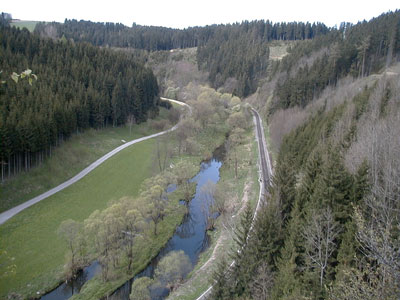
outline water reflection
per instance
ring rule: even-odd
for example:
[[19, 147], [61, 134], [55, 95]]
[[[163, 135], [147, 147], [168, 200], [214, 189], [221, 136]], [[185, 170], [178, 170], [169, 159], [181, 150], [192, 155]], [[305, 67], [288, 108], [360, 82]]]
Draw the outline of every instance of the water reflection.
[[[159, 260], [170, 252], [182, 250], [190, 259], [192, 266], [196, 265], [200, 253], [208, 247], [210, 242], [209, 237], [206, 233], [207, 221], [204, 219], [208, 216], [204, 212], [205, 190], [204, 186], [211, 183], [214, 184], [219, 181], [219, 170], [222, 164], [219, 160], [214, 159], [202, 163], [199, 173], [190, 181], [197, 183], [195, 196], [188, 205], [188, 214], [184, 217], [184, 221], [177, 229], [174, 235], [160, 253], [144, 271], [136, 276], [135, 279], [143, 276], [152, 277], [155, 269]], [[130, 290], [133, 280], [130, 280], [107, 299], [117, 300], [124, 299], [129, 299]], [[151, 296], [153, 300], [163, 299], [170, 293], [168, 289], [161, 287], [151, 289]], [[210, 197], [210, 192], [205, 196]], [[208, 199], [208, 201], [213, 201], [213, 199]]]
[[[211, 181], [214, 184], [219, 181], [219, 172], [222, 162], [223, 148], [214, 153], [214, 158], [201, 164], [199, 173], [190, 181], [196, 183], [196, 191], [194, 196], [188, 205], [188, 212], [185, 216], [181, 225], [177, 228], [175, 233], [164, 248], [160, 252], [150, 263], [147, 268], [122, 286], [115, 292], [106, 299], [112, 300], [129, 299], [130, 290], [133, 280], [145, 276], [152, 277], [155, 269], [160, 259], [170, 252], [173, 251], [183, 250], [190, 259], [193, 267], [196, 264], [200, 253], [208, 247], [209, 243], [209, 238], [206, 233], [207, 223], [204, 212], [204, 186]], [[41, 297], [44, 300], [62, 300], [70, 298], [72, 295], [78, 293], [85, 282], [90, 279], [101, 271], [101, 266], [96, 262], [94, 262], [86, 268], [74, 282], [64, 283], [51, 292]], [[151, 295], [152, 299], [164, 299], [170, 291], [162, 286], [152, 289]], [[175, 191], [177, 187], [175, 184], [170, 184], [167, 188], [167, 194]], [[206, 201], [211, 201], [214, 199], [209, 199]]]

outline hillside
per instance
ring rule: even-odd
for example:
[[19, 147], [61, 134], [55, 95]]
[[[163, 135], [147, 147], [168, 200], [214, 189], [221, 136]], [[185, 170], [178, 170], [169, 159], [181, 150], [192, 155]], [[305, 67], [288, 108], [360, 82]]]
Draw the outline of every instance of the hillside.
[[212, 291], [213, 299], [392, 299], [398, 298], [400, 271], [398, 260], [398, 229], [400, 223], [398, 189], [399, 156], [398, 123], [400, 111], [399, 103], [400, 55], [399, 41], [400, 12], [383, 15], [370, 21], [347, 27], [318, 39], [297, 43], [279, 63], [274, 74], [247, 100], [263, 110], [268, 121], [271, 142], [275, 152], [275, 174], [265, 208], [244, 246], [242, 258], [226, 273], [216, 272], [217, 288]]
[[[82, 267], [96, 258], [102, 268], [98, 276], [86, 283], [75, 299], [91, 299], [107, 296], [124, 282], [139, 272], [160, 250], [183, 219], [189, 219], [188, 209], [192, 179], [201, 162], [213, 157], [215, 148], [225, 148], [217, 185], [204, 189], [202, 213], [206, 215], [204, 248], [188, 278], [175, 274], [163, 283], [161, 273], [125, 284], [129, 298], [134, 299], [143, 293], [148, 298], [162, 286], [167, 288], [171, 299], [204, 299], [204, 291], [210, 291], [210, 299], [339, 300], [397, 300], [400, 294], [400, 138], [400, 10], [356, 24], [342, 23], [339, 28], [301, 22], [273, 23], [267, 20], [188, 28], [183, 30], [160, 27], [68, 20], [63, 23], [38, 23], [34, 32], [3, 26], [0, 32], [0, 55], [5, 58], [0, 65], [5, 74], [30, 68], [39, 79], [31, 85], [22, 79], [17, 85], [9, 79], [0, 86], [0, 160], [2, 164], [2, 181], [39, 163], [57, 146], [74, 133], [89, 129], [112, 128], [144, 121], [159, 113], [159, 94], [186, 102], [192, 107], [191, 113], [180, 119], [182, 125], [174, 133], [123, 153], [65, 193], [60, 194], [0, 228], [7, 243], [5, 249], [19, 255], [3, 253], [7, 263], [0, 264], [8, 278], [1, 287], [3, 296], [12, 291], [30, 296], [43, 286], [48, 290], [64, 278], [71, 278]], [[274, 176], [253, 225], [253, 214], [258, 195], [257, 152], [251, 120], [251, 107], [257, 109], [263, 118], [268, 146], [272, 151]], [[50, 254], [54, 243], [57, 250], [51, 262], [18, 245], [36, 245], [37, 241], [33, 235], [26, 238], [32, 226], [39, 231], [41, 220], [32, 217], [32, 212], [44, 217], [51, 203], [53, 211], [64, 210], [51, 217], [41, 238], [51, 238], [53, 244], [44, 242], [40, 245]], [[63, 271], [61, 257], [68, 251], [54, 231], [68, 216], [76, 227]], [[38, 278], [33, 281], [26, 259], [36, 265]], [[17, 275], [19, 282], [12, 281], [13, 265], [25, 268]], [[177, 184], [177, 191], [169, 200], [167, 190], [171, 183]], [[172, 109], [167, 117], [177, 121], [178, 114]], [[76, 219], [76, 207], [85, 207]], [[144, 166], [139, 172], [132, 167], [140, 164]], [[138, 175], [134, 187], [129, 179]], [[161, 128], [166, 122], [153, 121]]]
[[131, 55], [94, 47], [88, 44], [77, 44], [63, 40], [43, 39], [24, 30], [3, 26], [0, 30], [0, 54], [2, 58], [0, 69], [5, 75], [29, 69], [33, 70], [38, 79], [32, 86], [22, 80], [18, 85], [9, 78], [4, 77], [5, 83], [0, 86], [0, 143], [1, 181], [22, 171], [28, 171], [31, 167], [42, 163], [47, 156], [51, 155], [52, 149], [61, 143], [73, 133], [82, 131], [88, 128], [103, 128], [109, 126], [118, 126], [130, 122], [141, 122], [147, 119], [149, 113], [156, 115], [158, 111], [158, 87], [156, 79], [151, 71], [140, 63]]

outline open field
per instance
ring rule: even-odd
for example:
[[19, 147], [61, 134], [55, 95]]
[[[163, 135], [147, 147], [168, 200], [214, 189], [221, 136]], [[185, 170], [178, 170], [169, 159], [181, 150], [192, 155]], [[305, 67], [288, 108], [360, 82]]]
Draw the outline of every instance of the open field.
[[[104, 163], [77, 183], [31, 207], [12, 218], [0, 227], [0, 234], [2, 242], [2, 249], [7, 251], [13, 262], [17, 266], [16, 275], [3, 278], [0, 283], [0, 298], [4, 297], [8, 292], [15, 290], [26, 295], [31, 295], [45, 286], [56, 286], [60, 279], [65, 254], [67, 250], [64, 243], [56, 236], [56, 231], [62, 220], [70, 218], [81, 222], [86, 218], [96, 209], [104, 209], [109, 201], [127, 195], [136, 196], [142, 181], [151, 175], [152, 155], [151, 155], [155, 140], [149, 140], [126, 149]], [[0, 274], [5, 270], [0, 269]]]
[[[133, 266], [133, 274], [136, 274], [145, 268], [152, 258], [156, 256], [161, 248], [166, 244], [175, 231], [176, 227], [181, 223], [186, 211], [185, 206], [179, 204], [179, 200], [183, 198], [183, 190], [179, 188], [168, 196], [170, 204], [169, 209], [172, 213], [167, 215], [160, 223], [158, 226], [158, 233], [156, 237], [153, 233], [152, 225], [149, 227], [145, 235], [151, 237], [151, 238], [137, 242], [135, 246], [135, 260]], [[116, 270], [119, 280], [111, 280], [104, 283], [100, 278], [100, 276], [96, 276], [85, 284], [80, 293], [73, 296], [70, 300], [96, 300], [101, 298], [105, 295], [110, 294], [119, 286], [120, 286], [130, 279], [132, 275], [126, 273], [126, 268]], [[194, 195], [196, 185], [192, 184], [192, 192]]]
[[[24, 295], [33, 295], [45, 287], [49, 288], [57, 285], [60, 279], [66, 251], [64, 243], [56, 236], [56, 231], [62, 221], [69, 218], [79, 221], [83, 221], [96, 209], [104, 209], [109, 201], [114, 200], [126, 195], [137, 196], [140, 185], [144, 179], [152, 176], [155, 140], [147, 140], [124, 150], [113, 157], [75, 184], [31, 207], [12, 218], [0, 227], [1, 249], [6, 251], [11, 260], [7, 262], [17, 266], [15, 275], [2, 278], [0, 282], [0, 299], [13, 290]], [[46, 190], [70, 177], [103, 154], [120, 145], [123, 138], [127, 141], [158, 131], [149, 126], [149, 122], [134, 126], [131, 135], [129, 128], [110, 128], [100, 131], [90, 130], [84, 133], [73, 137], [63, 145], [55, 150], [54, 156], [44, 164], [28, 173], [18, 177], [12, 182], [7, 182], [6, 187], [13, 187], [15, 191], [27, 199]], [[0, 274], [4, 273], [6, 265], [3, 261], [0, 265]], [[163, 110], [159, 118], [165, 118], [167, 111]], [[40, 188], [31, 191], [38, 184]]]
[[[128, 141], [160, 131], [151, 127], [150, 122], [148, 122], [132, 126], [131, 132], [129, 127], [106, 128], [101, 130], [89, 129], [82, 133], [74, 135], [60, 147], [54, 149], [51, 157], [45, 160], [43, 164], [30, 170], [31, 171], [21, 173], [0, 185], [0, 213], [26, 201], [54, 187], [72, 177], [100, 157], [108, 152], [124, 143], [122, 140]], [[161, 107], [160, 115], [156, 120], [166, 118], [167, 110]]]
[[23, 28], [27, 28], [30, 32], [33, 32], [35, 28], [37, 23], [39, 23], [39, 21], [26, 21], [23, 20], [19, 21], [13, 21], [12, 20], [11, 25], [21, 29]]
[[288, 48], [289, 47], [295, 43], [292, 41], [272, 41], [269, 47], [270, 53], [270, 54], [269, 58], [272, 60], [280, 60], [288, 54], [287, 50]]

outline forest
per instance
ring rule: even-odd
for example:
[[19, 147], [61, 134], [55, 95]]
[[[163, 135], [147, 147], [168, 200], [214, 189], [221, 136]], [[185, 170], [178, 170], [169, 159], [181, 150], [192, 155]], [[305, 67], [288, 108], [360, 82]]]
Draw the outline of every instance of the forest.
[[[286, 108], [296, 106], [304, 107], [315, 97], [319, 96], [327, 86], [335, 86], [338, 80], [349, 75], [354, 77], [363, 76], [378, 72], [382, 67], [390, 65], [392, 61], [396, 61], [396, 56], [400, 49], [400, 25], [399, 12], [385, 14], [368, 22], [360, 23], [356, 25], [344, 24], [337, 30], [331, 31], [328, 35], [315, 39], [304, 44], [299, 44], [291, 49], [292, 54], [284, 58], [282, 62], [282, 69], [286, 71], [285, 80], [278, 84], [275, 91], [278, 100], [274, 108]], [[319, 50], [314, 63], [302, 65], [296, 73], [292, 74], [291, 70], [298, 62], [299, 58], [310, 56], [310, 52]]]
[[[352, 300], [395, 300], [400, 296], [400, 136], [400, 10], [356, 24], [345, 23], [331, 29], [320, 23], [273, 23], [265, 20], [188, 28], [183, 30], [133, 24], [131, 28], [121, 24], [68, 20], [63, 23], [39, 23], [34, 33], [9, 27], [7, 23], [1, 22], [0, 41], [1, 69], [0, 104], [0, 159], [2, 166], [2, 180], [39, 163], [70, 135], [88, 128], [101, 128], [145, 121], [148, 117], [158, 114], [159, 93], [188, 102], [193, 108], [193, 114], [185, 119], [174, 134], [157, 142], [159, 174], [145, 180], [137, 196], [115, 199], [103, 210], [97, 210], [82, 222], [67, 220], [66, 226], [78, 228], [76, 249], [71, 248], [70, 277], [89, 260], [85, 251], [93, 252], [103, 268], [99, 285], [105, 285], [123, 270], [124, 274], [133, 275], [134, 256], [133, 238], [127, 234], [146, 232], [147, 237], [158, 237], [165, 228], [162, 222], [180, 212], [179, 199], [167, 206], [164, 195], [169, 184], [177, 182], [186, 190], [196, 165], [176, 162], [170, 175], [167, 160], [182, 156], [211, 157], [213, 150], [225, 141], [227, 151], [224, 172], [231, 172], [231, 183], [218, 196], [233, 201], [219, 211], [222, 221], [211, 220], [207, 230], [213, 238], [229, 225], [232, 248], [217, 260], [209, 282], [211, 299]], [[240, 208], [234, 201], [242, 199], [233, 193], [238, 186], [257, 194], [257, 189], [239, 176], [254, 167], [249, 104], [260, 112], [266, 125], [268, 148], [272, 151], [274, 173], [269, 191], [255, 220], [251, 202]], [[285, 57], [274, 60], [270, 57], [271, 49], [277, 41], [286, 47]], [[135, 292], [144, 292], [148, 300], [150, 283], [143, 283], [145, 288], [132, 292], [131, 299], [137, 299]], [[36, 80], [23, 80], [21, 71], [31, 69]], [[169, 287], [172, 293], [186, 283], [180, 278]], [[18, 84], [5, 75], [13, 72], [20, 80]], [[162, 163], [162, 146], [166, 152]]]
[[[141, 122], [146, 120], [149, 114], [157, 114], [159, 102], [157, 81], [151, 70], [136, 62], [130, 54], [101, 49], [87, 43], [76, 43], [65, 40], [44, 39], [27, 31], [4, 26], [0, 30], [0, 48], [2, 79], [5, 83], [0, 86], [0, 155], [2, 180], [23, 170], [28, 171], [30, 167], [41, 163], [45, 157], [51, 154], [52, 148], [61, 143], [72, 134], [90, 128], [101, 128], [109, 126], [118, 126], [127, 122]], [[22, 80], [17, 84], [11, 80], [8, 74], [23, 71], [30, 68], [39, 79], [31, 85]]]
[[142, 49], [147, 51], [166, 50], [180, 48], [197, 47], [197, 53], [198, 67], [203, 70], [209, 72], [209, 82], [215, 88], [223, 87], [224, 91], [243, 97], [255, 92], [258, 81], [261, 77], [265, 77], [269, 60], [268, 42], [276, 40], [289, 41], [313, 39], [328, 33], [332, 30], [321, 23], [314, 24], [298, 22], [282, 23], [273, 23], [269, 21], [245, 21], [238, 23], [223, 25], [213, 25], [202, 27], [191, 27], [183, 30], [151, 26], [142, 26], [134, 24], [130, 28], [121, 24], [107, 23], [96, 23], [88, 21], [66, 20], [62, 23], [38, 24], [35, 29], [36, 33], [46, 37], [71, 39], [77, 42], [89, 42], [96, 46]]
[[[236, 248], [219, 265], [213, 276], [215, 283], [211, 299], [398, 299], [400, 291], [399, 240], [400, 217], [399, 213], [399, 142], [398, 138], [400, 85], [398, 79], [400, 11], [385, 14], [368, 22], [343, 27], [339, 31], [296, 45], [279, 64], [275, 76], [281, 80], [267, 83], [275, 87], [268, 107], [260, 95], [258, 104], [265, 109], [271, 135], [272, 147], [277, 151], [272, 185], [266, 203], [253, 226], [251, 211], [244, 214], [235, 233]], [[228, 267], [232, 259], [236, 262], [232, 267]]]

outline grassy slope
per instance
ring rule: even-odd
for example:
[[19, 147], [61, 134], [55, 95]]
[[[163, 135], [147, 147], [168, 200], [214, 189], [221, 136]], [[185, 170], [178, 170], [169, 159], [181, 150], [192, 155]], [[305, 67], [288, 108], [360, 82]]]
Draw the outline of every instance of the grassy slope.
[[[0, 185], [0, 212], [7, 210], [36, 196], [54, 187], [75, 175], [95, 160], [123, 143], [121, 140], [129, 141], [155, 132], [158, 130], [151, 129], [147, 122], [142, 124], [132, 126], [132, 132], [130, 133], [129, 127], [109, 128], [98, 130], [90, 129], [81, 134], [75, 135], [62, 145], [54, 150], [52, 157], [46, 160], [41, 166], [34, 168], [28, 172], [24, 172]], [[161, 108], [159, 118], [165, 118], [167, 113], [166, 109]]]
[[14, 262], [17, 266], [17, 275], [1, 279], [0, 286], [0, 298], [12, 290], [16, 290], [20, 293], [39, 291], [44, 286], [54, 286], [59, 280], [66, 250], [65, 245], [56, 235], [56, 230], [63, 219], [71, 218], [80, 221], [84, 220], [96, 209], [103, 209], [110, 200], [119, 198], [125, 195], [136, 195], [140, 184], [145, 178], [149, 177], [152, 161], [151, 154], [154, 140], [149, 140], [124, 150], [104, 163], [80, 181], [61, 192], [20, 213], [0, 227], [0, 235], [2, 239], [2, 248], [15, 259]]
[[[140, 244], [141, 252], [136, 254], [136, 258], [135, 273], [142, 270], [147, 264], [159, 251], [167, 242], [174, 232], [176, 227], [181, 223], [183, 215], [182, 206], [177, 205], [179, 209], [172, 209], [173, 213], [167, 216], [159, 226], [160, 232], [156, 239], [153, 239]], [[225, 131], [217, 132], [204, 128], [196, 137], [201, 149], [197, 155], [181, 154], [170, 159], [173, 165], [182, 159], [193, 162], [197, 167], [194, 171], [193, 176], [199, 171], [201, 161], [211, 157], [213, 151], [218, 147], [224, 143], [225, 137]], [[79, 294], [73, 296], [71, 299], [78, 300], [78, 299], [93, 300], [99, 299], [112, 292], [132, 277], [123, 272], [120, 272], [121, 279], [104, 283], [96, 275], [93, 279], [86, 283]], [[172, 206], [177, 204], [179, 199], [183, 199], [179, 194], [179, 189], [177, 189], [178, 195], [172, 195]], [[176, 147], [177, 141], [171, 136], [171, 141]]]
[[[1, 249], [6, 251], [17, 267], [16, 275], [0, 279], [0, 299], [12, 290], [25, 295], [32, 295], [41, 289], [57, 285], [59, 281], [66, 251], [64, 243], [59, 240], [56, 235], [56, 230], [61, 222], [68, 218], [80, 221], [84, 220], [96, 209], [103, 209], [110, 200], [117, 199], [125, 195], [136, 195], [142, 181], [150, 176], [153, 162], [154, 140], [149, 140], [135, 145], [124, 150], [104, 163], [80, 181], [66, 189], [48, 198], [15, 216], [0, 227]], [[28, 199], [54, 186], [75, 174], [84, 167], [99, 157], [122, 143], [121, 139], [129, 140], [149, 134], [154, 131], [146, 123], [134, 127], [130, 136], [129, 128], [111, 128], [100, 131], [90, 130], [83, 134], [75, 136], [56, 150], [52, 158], [41, 167], [7, 182], [2, 193], [2, 201], [4, 193], [14, 191], [24, 199]], [[3, 274], [5, 266], [0, 261], [0, 274]], [[160, 118], [165, 117], [166, 112], [162, 111]]]
[[27, 28], [30, 32], [33, 32], [35, 28], [37, 23], [39, 23], [39, 21], [13, 21], [11, 24], [11, 25], [21, 29], [23, 28]]
[[24, 28], [28, 29], [30, 32], [34, 32], [32, 31], [35, 30], [36, 24], [40, 22], [38, 21], [13, 21], [12, 23], [11, 21], [11, 26], [14, 26], [21, 29]]
[[280, 60], [285, 56], [288, 54], [287, 49], [289, 47], [295, 43], [296, 42], [290, 41], [274, 41], [269, 44], [270, 55], [270, 59], [273, 60]]

